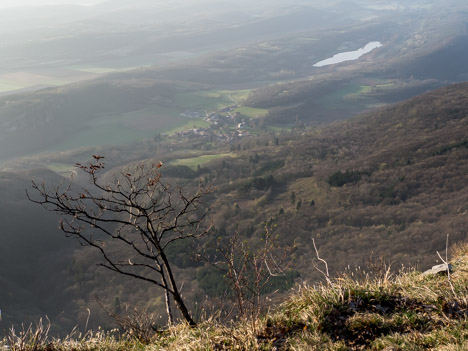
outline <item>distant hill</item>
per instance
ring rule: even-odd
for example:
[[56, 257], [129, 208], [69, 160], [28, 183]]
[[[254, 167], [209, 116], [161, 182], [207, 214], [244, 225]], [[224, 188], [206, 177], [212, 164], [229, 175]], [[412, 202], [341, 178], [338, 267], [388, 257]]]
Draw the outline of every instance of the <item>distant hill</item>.
[[[465, 62], [468, 58], [466, 33], [463, 14], [441, 14], [429, 12], [426, 20], [413, 20], [409, 13], [396, 17], [384, 16], [380, 19], [348, 24], [340, 29], [310, 30], [294, 34], [284, 33], [282, 37], [258, 42], [191, 60], [106, 75], [98, 79], [30, 92], [0, 97], [0, 161], [47, 151], [60, 151], [91, 146], [130, 144], [182, 126], [192, 129], [193, 123], [179, 115], [187, 110], [195, 109], [202, 115], [220, 105], [219, 95], [240, 94], [239, 103], [246, 107], [268, 110], [254, 123], [263, 127], [286, 128], [296, 125], [316, 125], [344, 119], [385, 104], [397, 102], [444, 85], [465, 80], [468, 74]], [[314, 67], [315, 63], [342, 51], [355, 50], [374, 40], [380, 40], [383, 46], [358, 60], [321, 68]], [[290, 22], [292, 14], [285, 14]]]

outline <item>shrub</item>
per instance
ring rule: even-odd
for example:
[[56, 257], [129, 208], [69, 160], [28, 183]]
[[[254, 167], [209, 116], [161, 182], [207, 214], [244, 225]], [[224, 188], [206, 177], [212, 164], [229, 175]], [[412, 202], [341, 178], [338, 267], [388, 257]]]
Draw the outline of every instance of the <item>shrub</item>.
[[328, 178], [328, 184], [335, 187], [341, 187], [345, 185], [346, 184], [358, 182], [361, 178], [361, 176], [366, 173], [355, 171], [349, 171], [343, 172], [339, 171], [334, 173]]

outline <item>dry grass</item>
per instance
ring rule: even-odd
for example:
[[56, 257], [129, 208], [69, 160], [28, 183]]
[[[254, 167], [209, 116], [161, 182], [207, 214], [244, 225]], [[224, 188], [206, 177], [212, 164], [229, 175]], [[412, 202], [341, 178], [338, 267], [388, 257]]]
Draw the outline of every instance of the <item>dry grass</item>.
[[[74, 333], [63, 339], [54, 339], [43, 335], [46, 328], [40, 324], [27, 330], [24, 339], [29, 341], [15, 345], [10, 332], [10, 346], [12, 350], [37, 351], [73, 350], [77, 351], [138, 350], [161, 351], [178, 350], [182, 351], [203, 350], [290, 350], [298, 351], [313, 350], [427, 350], [456, 351], [468, 350], [468, 245], [460, 245], [452, 251], [454, 271], [451, 277], [453, 292], [446, 276], [429, 276], [414, 272], [407, 272], [394, 276], [385, 273], [378, 278], [363, 277], [359, 282], [349, 274], [339, 277], [328, 283], [320, 284], [314, 287], [303, 286], [278, 308], [276, 312], [255, 321], [247, 320], [235, 323], [231, 326], [220, 325], [214, 318], [193, 327], [182, 323], [157, 333], [145, 345], [116, 331], [106, 332], [100, 330], [82, 335]], [[40, 333], [39, 344], [31, 341]]]

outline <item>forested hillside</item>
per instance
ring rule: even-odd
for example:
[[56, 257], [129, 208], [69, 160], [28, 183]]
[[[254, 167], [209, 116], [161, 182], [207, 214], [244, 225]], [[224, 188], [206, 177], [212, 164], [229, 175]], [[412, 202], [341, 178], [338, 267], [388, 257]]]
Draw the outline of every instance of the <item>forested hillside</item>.
[[[389, 260], [425, 267], [433, 262], [434, 250], [444, 244], [445, 234], [449, 233], [454, 242], [466, 239], [467, 167], [466, 157], [468, 152], [467, 110], [468, 85], [462, 84], [445, 88], [349, 121], [307, 131], [247, 141], [240, 145], [242, 150], [234, 153], [232, 157], [219, 162], [213, 182], [219, 187], [221, 210], [215, 214], [215, 224], [227, 232], [240, 228], [245, 232], [252, 226], [260, 234], [262, 221], [269, 220], [277, 224], [277, 232], [287, 240], [299, 240], [301, 249], [297, 254], [298, 267], [308, 267], [310, 257], [307, 253], [313, 252], [310, 238], [315, 237], [323, 255], [330, 259], [332, 267], [339, 270], [350, 264], [363, 264], [372, 252], [387, 256]], [[306, 278], [314, 272], [303, 271]]]
[[[255, 248], [264, 236], [264, 226], [266, 221], [284, 246], [295, 242], [295, 248], [290, 257], [289, 276], [303, 287], [290, 296], [291, 280], [283, 278], [269, 304], [274, 311], [263, 318], [220, 328], [208, 321], [193, 329], [180, 324], [142, 342], [163, 349], [208, 347], [227, 350], [234, 345], [245, 349], [258, 345], [270, 350], [293, 345], [300, 350], [319, 345], [325, 349], [381, 349], [392, 346], [412, 345], [423, 348], [462, 345], [466, 340], [466, 255], [468, 196], [468, 83], [454, 85], [342, 122], [309, 130], [297, 130], [268, 133], [246, 139], [220, 150], [218, 154], [194, 149], [190, 157], [174, 148], [179, 141], [168, 139], [152, 157], [121, 165], [116, 154], [111, 153], [110, 168], [103, 177], [108, 180], [112, 173], [156, 160], [163, 160], [162, 172], [170, 182], [189, 189], [199, 182], [216, 185], [212, 217], [215, 230], [203, 240], [207, 246], [236, 232]], [[108, 311], [121, 314], [127, 304], [151, 311], [162, 311], [163, 297], [149, 285], [140, 284], [95, 268], [98, 257], [90, 250], [76, 247], [70, 256], [55, 261], [67, 266], [67, 280], [57, 276], [31, 284], [46, 285], [37, 296], [62, 296], [65, 291], [71, 299], [67, 305], [71, 310], [52, 319], [53, 325], [70, 323], [70, 311], [74, 319], [92, 329], [108, 323], [108, 318], [96, 302], [95, 294]], [[219, 295], [226, 301], [222, 274], [213, 274], [212, 266], [192, 259], [196, 246], [188, 243], [169, 250], [179, 280], [196, 318], [203, 318], [203, 313], [213, 313], [213, 302]], [[47, 347], [57, 351], [72, 345], [78, 348], [97, 343], [104, 349], [132, 349], [144, 346], [130, 337], [98, 333], [86, 336], [79, 342], [73, 338], [51, 343]], [[392, 277], [387, 269], [393, 262], [393, 271], [400, 270], [403, 263], [408, 269], [425, 270], [440, 260], [435, 252], [445, 251], [447, 235], [454, 272], [451, 278], [408, 273]], [[50, 184], [58, 184], [61, 178], [43, 170], [23, 175], [19, 182], [6, 172], [2, 174], [2, 186], [5, 193], [18, 198], [27, 178], [43, 179]], [[38, 247], [35, 254], [28, 245], [21, 245], [22, 251], [16, 258], [14, 252], [2, 253], [8, 260], [35, 255], [40, 257], [45, 248], [56, 250], [68, 246], [53, 236], [29, 243]], [[314, 237], [320, 256], [327, 261], [332, 275], [346, 271], [340, 278], [314, 288], [303, 286], [317, 284], [324, 276], [313, 265], [320, 265], [311, 242]], [[2, 279], [22, 269], [17, 267], [8, 272], [0, 271]], [[143, 156], [148, 144], [134, 145]], [[284, 304], [275, 305], [282, 296], [289, 296]], [[57, 273], [51, 266], [41, 265], [42, 269]], [[33, 217], [34, 223], [38, 224], [47, 218]], [[191, 139], [182, 148], [200, 141]], [[201, 314], [200, 304], [208, 308]], [[7, 310], [9, 321], [14, 316]]]
[[[205, 244], [213, 245], [219, 237], [227, 237], [237, 232], [255, 247], [264, 234], [265, 223], [269, 224], [284, 245], [296, 245], [291, 258], [291, 275], [298, 281], [313, 282], [321, 276], [312, 266], [316, 260], [312, 243], [314, 237], [321, 256], [327, 260], [333, 273], [357, 266], [366, 267], [382, 256], [397, 269], [403, 265], [425, 270], [437, 261], [435, 250], [444, 250], [447, 233], [452, 244], [466, 240], [468, 167], [468, 108], [467, 104], [468, 84], [457, 84], [347, 121], [308, 130], [271, 132], [245, 139], [218, 152], [196, 150], [189, 156], [169, 147], [180, 145], [167, 140], [167, 150], [159, 147], [149, 160], [163, 160], [162, 172], [170, 182], [188, 187], [200, 182], [214, 184], [216, 202], [211, 214], [215, 230], [205, 238]], [[75, 283], [69, 287], [77, 298], [74, 302], [81, 313], [81, 321], [87, 318], [86, 308], [94, 305], [92, 323], [101, 324], [105, 316], [92, 301], [96, 293], [111, 306], [116, 303], [142, 304], [152, 309], [163, 304], [163, 298], [145, 285], [135, 290], [134, 282], [111, 275], [107, 271], [97, 270], [91, 263], [97, 260], [90, 250], [77, 250], [73, 255], [73, 263], [70, 267]], [[185, 283], [187, 300], [194, 305], [202, 303], [207, 295], [211, 298], [223, 292], [222, 276], [210, 273], [213, 267], [191, 260], [196, 246], [188, 242], [171, 250], [179, 279]], [[144, 160], [126, 164], [123, 169], [148, 161]], [[291, 287], [291, 280], [285, 280], [282, 290]], [[108, 175], [119, 170], [120, 166], [114, 164]], [[187, 143], [195, 145], [201, 141], [190, 139]], [[146, 154], [142, 147], [140, 155]]]

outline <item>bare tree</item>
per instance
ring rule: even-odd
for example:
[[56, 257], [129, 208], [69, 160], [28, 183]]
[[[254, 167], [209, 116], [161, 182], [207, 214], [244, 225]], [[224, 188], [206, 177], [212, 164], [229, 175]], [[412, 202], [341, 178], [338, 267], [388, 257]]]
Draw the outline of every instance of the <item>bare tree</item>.
[[246, 240], [242, 240], [237, 232], [226, 238], [218, 240], [216, 251], [216, 257], [209, 258], [206, 254], [202, 259], [220, 270], [224, 275], [230, 287], [230, 292], [237, 306], [238, 317], [243, 318], [250, 318], [254, 323], [261, 312], [264, 305], [262, 302], [262, 295], [274, 277], [286, 277], [290, 265], [287, 259], [296, 246], [282, 246], [278, 240], [278, 236], [273, 235], [268, 225], [266, 225], [264, 235], [260, 243], [252, 247]]
[[77, 238], [82, 245], [94, 247], [100, 254], [103, 260], [99, 265], [114, 272], [151, 283], [163, 289], [166, 295], [166, 303], [169, 323], [173, 322], [170, 300], [174, 300], [184, 319], [191, 325], [195, 325], [182, 296], [167, 253], [168, 246], [179, 240], [200, 237], [209, 230], [204, 225], [209, 206], [204, 201], [212, 189], [200, 186], [193, 194], [188, 195], [180, 188], [173, 189], [168, 185], [162, 182], [160, 170], [163, 163], [141, 164], [114, 175], [111, 181], [104, 181], [100, 173], [104, 167], [102, 156], [93, 155], [94, 160], [86, 165], [79, 164], [75, 165], [89, 177], [91, 186], [74, 189], [74, 183], [47, 186], [43, 183], [39, 184], [33, 181], [32, 185], [35, 195], [27, 194], [31, 201], [41, 205], [46, 209], [64, 216], [60, 221], [60, 228], [67, 236]]

